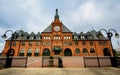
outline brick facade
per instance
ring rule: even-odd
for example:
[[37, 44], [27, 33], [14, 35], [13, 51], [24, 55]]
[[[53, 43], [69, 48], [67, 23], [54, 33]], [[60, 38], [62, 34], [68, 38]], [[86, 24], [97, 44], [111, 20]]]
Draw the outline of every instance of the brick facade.
[[[110, 40], [107, 38], [103, 36], [103, 38], [97, 38], [97, 31], [93, 30], [86, 33], [80, 32], [82, 33], [74, 33], [69, 30], [59, 19], [58, 11], [56, 9], [56, 12], [54, 20], [43, 32], [36, 34], [33, 33], [29, 34], [26, 32], [22, 31], [22, 30], [17, 33], [15, 38], [14, 39], [12, 43], [12, 47], [15, 51], [14, 56], [111, 56], [109, 55], [113, 56]], [[4, 49], [2, 53], [3, 56], [5, 56], [9, 48], [10, 44], [10, 39], [8, 39], [5, 44]], [[21, 35], [20, 32], [24, 33], [23, 34], [23, 38], [21, 40], [19, 36]]]

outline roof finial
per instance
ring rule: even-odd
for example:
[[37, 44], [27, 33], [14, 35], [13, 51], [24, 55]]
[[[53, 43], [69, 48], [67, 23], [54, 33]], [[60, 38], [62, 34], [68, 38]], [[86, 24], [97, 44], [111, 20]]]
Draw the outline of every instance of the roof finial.
[[56, 9], [55, 19], [59, 18], [58, 11], [58, 9]]
[[58, 9], [56, 9], [56, 14], [58, 14]]

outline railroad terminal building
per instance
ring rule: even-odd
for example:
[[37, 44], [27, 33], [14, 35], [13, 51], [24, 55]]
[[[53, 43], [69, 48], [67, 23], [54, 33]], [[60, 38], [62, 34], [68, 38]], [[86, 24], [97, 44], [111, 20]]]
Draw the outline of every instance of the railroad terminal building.
[[[39, 31], [36, 35], [33, 31], [31, 34], [30, 34], [21, 30], [15, 34], [14, 39], [12, 43], [12, 49], [14, 49], [14, 56], [113, 56], [113, 54], [111, 44], [109, 39], [103, 36], [100, 38], [97, 37], [97, 35], [98, 31], [93, 30], [86, 32], [88, 33], [81, 32], [79, 33], [73, 32], [70, 30], [59, 20], [58, 10], [57, 8], [55, 13], [54, 20], [43, 32], [40, 33]], [[6, 54], [10, 46], [11, 37], [10, 39], [7, 39], [5, 44], [4, 49], [2, 52], [2, 56], [6, 56]], [[23, 36], [22, 38], [20, 37], [21, 35]]]

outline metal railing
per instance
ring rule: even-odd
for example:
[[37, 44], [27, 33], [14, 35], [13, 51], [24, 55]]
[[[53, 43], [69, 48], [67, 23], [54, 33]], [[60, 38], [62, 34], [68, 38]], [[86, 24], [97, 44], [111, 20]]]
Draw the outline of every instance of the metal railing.
[[[12, 63], [11, 67], [27, 67], [27, 63], [28, 59], [27, 61], [28, 57], [8, 57], [11, 58], [13, 60]], [[7, 57], [0, 57], [0, 68], [4, 68], [6, 63]]]

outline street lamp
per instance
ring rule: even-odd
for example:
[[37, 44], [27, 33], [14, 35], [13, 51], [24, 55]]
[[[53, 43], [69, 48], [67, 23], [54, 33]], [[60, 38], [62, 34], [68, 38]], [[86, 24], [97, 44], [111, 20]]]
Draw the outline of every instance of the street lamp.
[[102, 30], [106, 32], [107, 36], [110, 41], [110, 42], [112, 49], [113, 56], [112, 58], [110, 54], [111, 62], [112, 66], [115, 67], [118, 65], [116, 59], [115, 54], [114, 56], [113, 46], [111, 40], [112, 35], [113, 37], [113, 33], [110, 31], [114, 31], [115, 33], [115, 37], [118, 38], [119, 38], [119, 34], [113, 29], [109, 29], [108, 31], [105, 29], [100, 29], [98, 33], [97, 32], [97, 37], [100, 38], [104, 37], [103, 36], [101, 32]]
[[113, 49], [113, 46], [111, 40], [112, 35], [113, 37], [113, 33], [110, 31], [114, 31], [115, 33], [115, 37], [118, 38], [119, 38], [119, 34], [117, 33], [118, 32], [113, 29], [109, 29], [108, 31], [105, 29], [100, 29], [98, 33], [97, 32], [97, 37], [100, 38], [104, 37], [103, 36], [101, 32], [102, 30], [106, 32], [107, 36], [107, 37], [110, 41], [110, 42], [112, 49], [113, 57], [114, 55], [113, 51], [114, 53]]
[[7, 57], [5, 66], [6, 68], [11, 67], [12, 61], [12, 56], [14, 56], [14, 49], [10, 48], [12, 47], [12, 43], [14, 39], [14, 37], [17, 32], [17, 31], [21, 31], [19, 30], [15, 31], [14, 33], [12, 30], [8, 30], [1, 36], [3, 39], [7, 38], [6, 34], [7, 32], [11, 32], [12, 34], [10, 35], [12, 35], [10, 43], [10, 46], [6, 54]]

